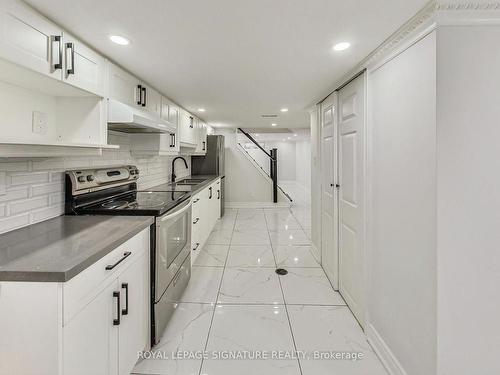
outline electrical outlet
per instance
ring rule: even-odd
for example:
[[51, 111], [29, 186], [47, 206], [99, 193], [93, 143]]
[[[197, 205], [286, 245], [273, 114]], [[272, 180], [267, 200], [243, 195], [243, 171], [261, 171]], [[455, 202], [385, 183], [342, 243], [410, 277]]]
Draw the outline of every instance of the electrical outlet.
[[48, 115], [45, 113], [37, 111], [33, 111], [32, 124], [32, 130], [34, 134], [38, 134], [43, 135], [47, 134], [48, 124]]

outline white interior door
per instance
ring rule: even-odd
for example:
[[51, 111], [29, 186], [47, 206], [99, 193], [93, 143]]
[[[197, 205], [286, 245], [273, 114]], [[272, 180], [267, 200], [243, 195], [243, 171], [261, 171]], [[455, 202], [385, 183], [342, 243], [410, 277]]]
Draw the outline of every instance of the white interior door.
[[338, 131], [339, 137], [339, 277], [339, 290], [361, 325], [363, 325], [364, 245], [364, 158], [365, 148], [364, 144], [365, 120], [365, 111], [364, 74], [340, 90], [338, 95], [339, 101]]
[[336, 92], [327, 98], [321, 105], [321, 162], [322, 184], [321, 221], [322, 228], [321, 233], [321, 253], [322, 265], [325, 272], [335, 289], [339, 288], [338, 279], [338, 243], [337, 239], [338, 207], [337, 189], [335, 187], [336, 179], [337, 145], [336, 96]]

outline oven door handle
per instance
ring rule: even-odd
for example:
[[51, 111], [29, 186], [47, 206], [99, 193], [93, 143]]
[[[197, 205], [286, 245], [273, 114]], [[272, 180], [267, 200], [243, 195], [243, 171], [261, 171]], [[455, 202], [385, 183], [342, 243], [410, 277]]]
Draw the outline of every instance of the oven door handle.
[[185, 205], [180, 208], [176, 208], [175, 211], [176, 212], [168, 213], [159, 218], [159, 222], [163, 222], [167, 220], [171, 219], [180, 215], [186, 211], [191, 208], [192, 202], [190, 198]]

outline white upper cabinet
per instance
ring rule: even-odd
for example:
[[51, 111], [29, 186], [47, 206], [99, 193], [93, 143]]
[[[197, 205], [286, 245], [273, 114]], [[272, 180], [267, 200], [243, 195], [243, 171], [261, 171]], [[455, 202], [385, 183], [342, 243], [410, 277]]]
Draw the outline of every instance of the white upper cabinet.
[[197, 141], [196, 154], [206, 154], [207, 142], [207, 124], [203, 122], [200, 120], [198, 120], [197, 133], [196, 131], [197, 137]]
[[104, 96], [105, 83], [105, 58], [91, 49], [67, 32], [63, 32], [63, 60], [64, 64], [63, 73], [63, 80], [68, 83], [87, 91], [91, 92], [100, 96]]
[[55, 25], [23, 3], [16, 0], [2, 0], [0, 4], [0, 56], [4, 59], [42, 74], [58, 79], [62, 79], [63, 65], [63, 50], [62, 29]]
[[109, 98], [134, 107], [141, 107], [143, 102], [143, 89], [140, 81], [135, 77], [116, 65], [108, 62], [108, 83], [109, 87], [108, 94]]
[[195, 132], [196, 132], [195, 125], [195, 118], [188, 112], [181, 108], [180, 113], [179, 128], [179, 132], [180, 142], [184, 144], [184, 146], [192, 147], [193, 149], [197, 146]]

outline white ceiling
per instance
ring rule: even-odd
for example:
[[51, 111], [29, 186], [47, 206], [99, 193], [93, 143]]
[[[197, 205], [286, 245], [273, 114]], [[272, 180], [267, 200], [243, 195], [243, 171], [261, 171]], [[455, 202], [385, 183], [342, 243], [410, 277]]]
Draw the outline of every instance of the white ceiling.
[[[300, 128], [308, 126], [307, 107], [328, 94], [337, 80], [366, 56], [423, 6], [428, 0], [197, 0], [105, 0], [28, 0], [26, 1], [118, 63], [154, 86], [182, 106], [195, 113], [200, 106], [207, 109], [200, 116], [211, 124], [234, 127], [269, 127], [271, 122], [277, 122], [279, 127]], [[119, 46], [110, 42], [109, 35], [122, 35], [131, 40], [130, 46]], [[341, 40], [353, 43], [351, 49], [340, 53], [332, 51], [332, 46]], [[277, 120], [261, 119], [261, 114], [280, 114]], [[289, 108], [289, 112], [283, 115], [279, 110], [283, 107]]]

